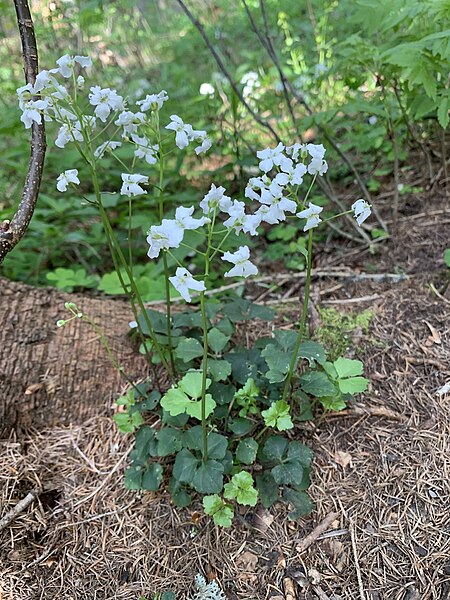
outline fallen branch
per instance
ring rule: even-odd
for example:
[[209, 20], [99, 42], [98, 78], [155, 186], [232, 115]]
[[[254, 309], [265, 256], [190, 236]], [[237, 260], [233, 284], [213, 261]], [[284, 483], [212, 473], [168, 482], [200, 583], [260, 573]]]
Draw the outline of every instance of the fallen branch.
[[313, 544], [317, 541], [322, 534], [324, 534], [331, 525], [336, 519], [339, 515], [337, 512], [331, 512], [320, 522], [312, 532], [308, 535], [297, 545], [296, 549], [299, 554], [305, 551]]
[[[39, 124], [33, 122], [31, 130], [31, 140], [30, 145], [31, 149], [30, 160], [20, 203], [11, 221], [7, 220], [0, 223], [0, 265], [8, 253], [13, 249], [25, 234], [35, 209], [41, 181], [46, 148], [46, 142], [44, 120]], [[22, 44], [22, 50], [26, 83], [34, 85], [38, 71], [38, 56], [34, 28], [27, 0], [14, 0], [18, 26]], [[34, 101], [39, 97], [33, 96]]]
[[10, 525], [11, 522], [23, 511], [36, 499], [37, 495], [37, 491], [33, 490], [27, 494], [27, 496], [21, 500], [7, 513], [0, 519], [0, 531], [1, 531]]

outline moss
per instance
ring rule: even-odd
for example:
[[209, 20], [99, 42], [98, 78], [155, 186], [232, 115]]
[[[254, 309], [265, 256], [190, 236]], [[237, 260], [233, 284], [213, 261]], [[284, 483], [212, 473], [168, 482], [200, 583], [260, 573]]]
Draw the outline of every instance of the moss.
[[345, 356], [352, 348], [352, 334], [356, 329], [360, 328], [364, 334], [368, 334], [369, 325], [375, 314], [372, 310], [365, 310], [359, 313], [342, 313], [334, 308], [319, 308], [322, 325], [315, 331], [315, 336], [326, 348], [329, 359], [334, 360], [341, 356]]

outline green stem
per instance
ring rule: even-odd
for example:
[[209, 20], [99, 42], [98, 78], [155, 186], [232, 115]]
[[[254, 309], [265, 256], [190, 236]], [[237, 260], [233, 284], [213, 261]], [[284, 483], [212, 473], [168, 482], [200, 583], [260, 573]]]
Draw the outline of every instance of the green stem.
[[205, 399], [206, 391], [207, 369], [208, 353], [208, 341], [207, 336], [208, 330], [205, 306], [205, 292], [201, 292], [200, 297], [200, 303], [202, 319], [203, 339], [203, 351], [202, 374], [201, 410], [201, 422], [203, 437], [203, 461], [206, 462], [208, 458], [207, 431], [206, 416], [206, 403]]
[[312, 258], [313, 230], [310, 228], [308, 238], [307, 261], [307, 272], [305, 286], [305, 292], [299, 329], [294, 349], [291, 360], [288, 374], [285, 383], [282, 399], [285, 401], [289, 394], [292, 377], [297, 364], [299, 347], [302, 341], [307, 319], [308, 308], [310, 292]]
[[[164, 251], [163, 256], [163, 261], [165, 280], [165, 290], [166, 310], [167, 328], [168, 348], [171, 367], [173, 374], [176, 375], [176, 369], [173, 350], [173, 345], [171, 323], [171, 301], [170, 292], [169, 271], [168, 266], [167, 255]], [[164, 216], [164, 154], [162, 146], [162, 142], [159, 124], [159, 114], [157, 111], [155, 117], [156, 121], [155, 128], [157, 134], [159, 161], [159, 215], [161, 222]]]

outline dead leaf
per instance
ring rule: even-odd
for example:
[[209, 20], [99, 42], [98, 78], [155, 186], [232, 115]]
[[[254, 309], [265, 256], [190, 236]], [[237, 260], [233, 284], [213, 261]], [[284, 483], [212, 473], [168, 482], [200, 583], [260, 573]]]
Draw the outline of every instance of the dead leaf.
[[351, 465], [352, 460], [352, 456], [350, 453], [343, 451], [339, 450], [335, 452], [334, 457], [334, 461], [345, 469], [348, 465]]
[[294, 585], [293, 580], [288, 577], [287, 577], [283, 579], [283, 585], [285, 597], [285, 600], [296, 600], [296, 597]]
[[26, 395], [31, 395], [43, 388], [45, 384], [42, 382], [38, 383], [32, 384], [29, 386], [28, 386], [24, 393]]
[[316, 569], [310, 569], [308, 572], [308, 577], [309, 577], [312, 584], [315, 585], [319, 584], [321, 582], [322, 576]]
[[265, 533], [271, 525], [274, 519], [268, 510], [261, 506], [259, 506], [255, 514], [253, 524], [256, 529], [262, 533]]
[[427, 325], [430, 330], [431, 334], [427, 339], [425, 343], [425, 346], [429, 347], [433, 345], [434, 344], [442, 344], [441, 339], [439, 334], [437, 330], [431, 324], [424, 320], [423, 322]]
[[256, 566], [258, 562], [258, 557], [249, 551], [245, 551], [244, 553], [237, 557], [236, 561], [236, 565], [241, 569], [247, 571], [254, 571]]

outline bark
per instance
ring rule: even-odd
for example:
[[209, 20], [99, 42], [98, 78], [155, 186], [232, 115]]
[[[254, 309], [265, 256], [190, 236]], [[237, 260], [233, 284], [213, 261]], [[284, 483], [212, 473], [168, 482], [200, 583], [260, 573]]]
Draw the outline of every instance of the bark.
[[[46, 149], [46, 140], [44, 120], [39, 124], [33, 123], [31, 128], [30, 159], [20, 203], [11, 221], [5, 220], [0, 225], [0, 265], [8, 253], [12, 250], [25, 234], [34, 211], [38, 196], [41, 181]], [[18, 26], [22, 44], [25, 78], [26, 82], [34, 85], [38, 70], [38, 55], [33, 23], [27, 0], [14, 0]], [[39, 96], [33, 96], [34, 100], [38, 100]]]
[[56, 327], [56, 320], [68, 317], [68, 312], [64, 307], [65, 302], [72, 301], [91, 319], [102, 328], [110, 346], [132, 380], [136, 381], [148, 375], [148, 367], [145, 359], [137, 351], [136, 346], [128, 335], [128, 322], [133, 318], [128, 304], [121, 300], [93, 298], [75, 294], [67, 294], [51, 288], [36, 288], [0, 278], [0, 313], [2, 320], [0, 331], [0, 435], [7, 435], [12, 429], [19, 430], [31, 427], [41, 428], [61, 424], [80, 423], [94, 416], [111, 413], [113, 403], [126, 384], [121, 376], [111, 365], [99, 337], [81, 319], [75, 319], [62, 328]]

